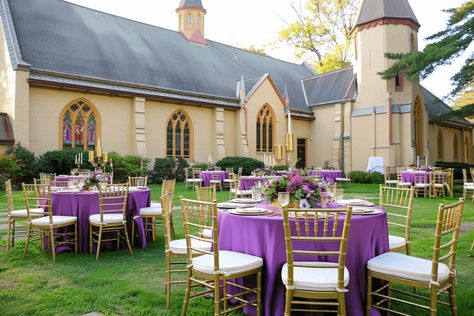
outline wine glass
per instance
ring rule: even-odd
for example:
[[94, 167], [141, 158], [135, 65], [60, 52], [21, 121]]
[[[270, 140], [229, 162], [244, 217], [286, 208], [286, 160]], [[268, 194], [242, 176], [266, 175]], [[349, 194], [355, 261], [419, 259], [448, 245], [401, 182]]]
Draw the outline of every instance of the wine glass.
[[282, 208], [286, 207], [289, 203], [290, 197], [288, 192], [279, 192], [278, 195], [278, 201], [280, 205]]

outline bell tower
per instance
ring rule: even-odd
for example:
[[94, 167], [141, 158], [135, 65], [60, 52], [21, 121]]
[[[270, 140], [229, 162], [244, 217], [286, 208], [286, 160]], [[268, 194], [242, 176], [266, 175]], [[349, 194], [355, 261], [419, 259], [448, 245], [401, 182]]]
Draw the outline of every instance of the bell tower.
[[201, 0], [181, 0], [179, 7], [175, 10], [178, 16], [178, 29], [188, 41], [200, 44], [207, 44], [204, 36], [204, 26], [206, 10], [203, 7]]

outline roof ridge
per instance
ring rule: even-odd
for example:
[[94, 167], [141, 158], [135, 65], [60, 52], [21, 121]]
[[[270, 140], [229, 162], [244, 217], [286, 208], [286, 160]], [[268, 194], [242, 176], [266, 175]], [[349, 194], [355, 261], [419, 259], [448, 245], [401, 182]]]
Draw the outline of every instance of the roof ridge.
[[329, 71], [324, 73], [317, 74], [309, 77], [303, 78], [302, 81], [303, 81], [316, 78], [317, 77], [321, 77], [327, 75], [333, 74], [338, 72], [347, 70], [352, 69], [353, 69], [353, 65], [349, 65], [351, 66], [348, 66], [334, 70]]

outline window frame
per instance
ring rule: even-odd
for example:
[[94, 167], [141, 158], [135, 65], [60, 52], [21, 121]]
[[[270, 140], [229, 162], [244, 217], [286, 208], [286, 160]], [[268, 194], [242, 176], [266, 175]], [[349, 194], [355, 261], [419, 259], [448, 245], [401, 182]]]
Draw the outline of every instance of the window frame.
[[437, 153], [438, 159], [444, 160], [444, 136], [441, 130], [438, 131], [437, 140]]
[[[190, 117], [187, 112], [182, 109], [178, 109], [170, 115], [166, 121], [166, 128], [165, 132], [166, 136], [166, 157], [174, 158], [181, 157], [185, 159], [193, 159], [193, 126]], [[180, 147], [179, 150], [180, 154], [178, 156], [176, 133], [176, 128], [179, 123], [180, 136], [179, 143]], [[188, 130], [188, 142], [187, 155], [185, 155], [186, 149], [185, 145], [186, 141], [185, 133], [186, 123]], [[171, 154], [169, 154], [169, 131], [170, 123], [172, 128], [171, 135], [172, 139], [171, 144]], [[176, 119], [172, 118], [176, 115], [178, 115]], [[185, 119], [181, 121], [181, 117], [184, 117]]]
[[276, 125], [275, 116], [274, 112], [272, 108], [269, 104], [265, 104], [259, 108], [257, 113], [256, 124], [256, 153], [269, 153], [273, 152], [273, 147], [275, 139], [275, 130]]

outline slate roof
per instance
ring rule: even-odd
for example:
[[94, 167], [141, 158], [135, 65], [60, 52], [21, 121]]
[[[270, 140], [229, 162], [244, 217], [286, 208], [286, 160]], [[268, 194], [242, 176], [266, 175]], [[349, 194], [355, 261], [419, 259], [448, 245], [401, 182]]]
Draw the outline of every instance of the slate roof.
[[403, 18], [410, 19], [419, 25], [419, 23], [416, 17], [407, 0], [363, 0], [356, 21], [356, 26], [362, 24], [376, 20], [382, 18]]
[[196, 7], [204, 9], [202, 4], [201, 0], [181, 0], [180, 4], [178, 8], [187, 7]]
[[436, 120], [436, 116], [452, 111], [453, 109], [425, 88], [421, 86], [422, 91], [424, 95], [426, 111], [428, 112], [430, 119], [434, 119], [435, 123], [443, 123], [449, 125], [459, 126], [459, 125], [468, 127], [472, 129], [472, 124], [463, 118], [446, 118], [441, 121]]
[[0, 6], [8, 4], [4, 11], [10, 11], [23, 60], [31, 65], [31, 70], [43, 70], [51, 72], [153, 87], [175, 91], [186, 91], [206, 95], [237, 99], [236, 94], [236, 84], [242, 75], [246, 78], [254, 78], [269, 73], [281, 92], [287, 86], [291, 100], [291, 106], [308, 112], [300, 80], [314, 74], [311, 70], [304, 66], [253, 53], [234, 47], [208, 40], [206, 46], [189, 43], [181, 33], [116, 16], [59, 0], [1, 0]]
[[312, 106], [328, 104], [351, 100], [355, 100], [357, 96], [357, 90], [356, 77], [351, 66], [342, 69], [318, 75], [305, 79], [302, 81], [308, 106]]

